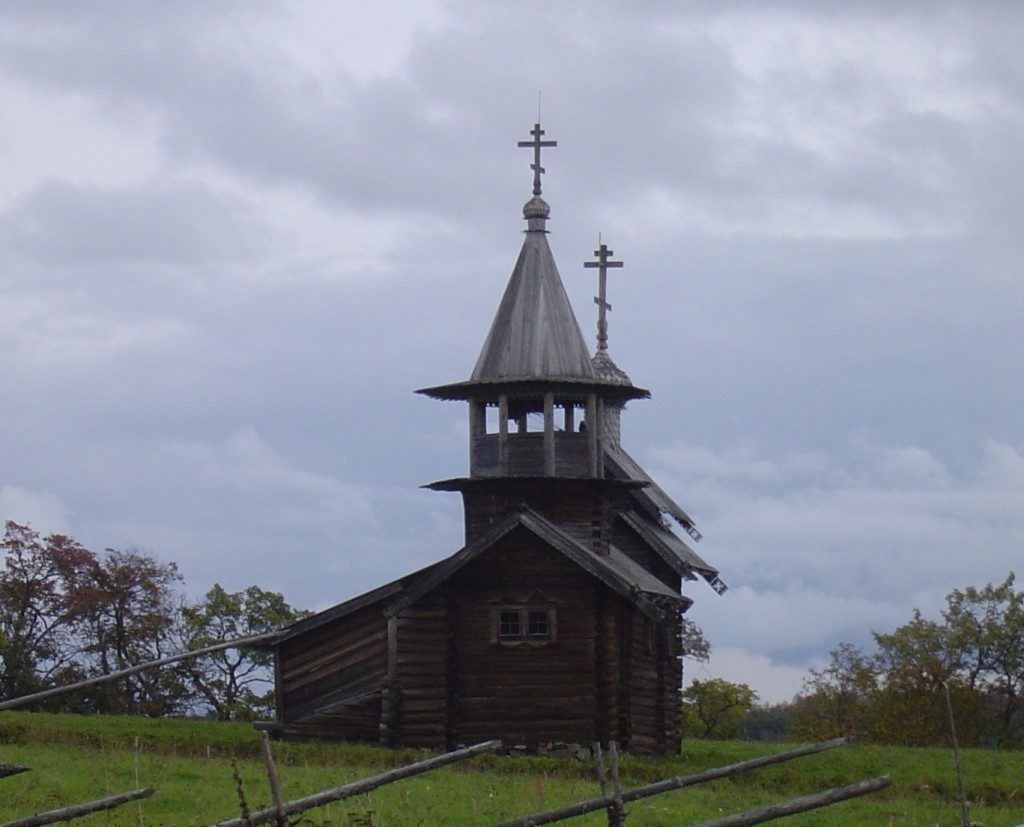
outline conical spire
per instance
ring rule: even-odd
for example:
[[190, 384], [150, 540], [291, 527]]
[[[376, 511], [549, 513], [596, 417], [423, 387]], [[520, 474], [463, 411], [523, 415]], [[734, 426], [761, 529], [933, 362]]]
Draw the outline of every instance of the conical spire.
[[[594, 379], [595, 375], [586, 344], [558, 272], [543, 227], [526, 231], [522, 248], [472, 375], [472, 381], [497, 381], [515, 379]], [[544, 222], [544, 218], [527, 216], [531, 224]]]
[[595, 374], [585, 342], [559, 274], [546, 237], [546, 223], [550, 213], [549, 205], [541, 198], [540, 175], [545, 171], [540, 163], [540, 148], [556, 145], [554, 141], [541, 141], [543, 133], [538, 122], [531, 132], [534, 140], [519, 142], [519, 146], [534, 149], [534, 161], [531, 165], [534, 175], [533, 197], [524, 205], [523, 214], [528, 226], [519, 256], [471, 377], [471, 381], [498, 381], [518, 379], [595, 379]]

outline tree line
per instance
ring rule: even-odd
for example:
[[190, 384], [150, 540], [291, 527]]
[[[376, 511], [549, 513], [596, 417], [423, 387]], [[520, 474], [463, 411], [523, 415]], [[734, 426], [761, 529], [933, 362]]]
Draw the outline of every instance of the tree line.
[[953, 590], [948, 594], [939, 620], [926, 619], [915, 609], [910, 620], [890, 633], [873, 632], [874, 646], [867, 650], [849, 643], [837, 645], [824, 668], [810, 671], [801, 693], [788, 703], [757, 706], [757, 693], [748, 686], [717, 679], [693, 682], [684, 693], [684, 732], [694, 737], [750, 738], [772, 740], [827, 738], [850, 734], [867, 742], [916, 746], [947, 744], [950, 733], [946, 697], [948, 691], [958, 738], [965, 745], [1012, 748], [1024, 746], [1024, 591], [1016, 589], [1013, 572], [1002, 583]]
[[[44, 537], [30, 527], [7, 520], [0, 550], [4, 556], [0, 575], [0, 699], [7, 700], [41, 690], [108, 674], [169, 655], [277, 629], [308, 614], [290, 606], [280, 594], [253, 587], [230, 593], [216, 583], [199, 601], [189, 602], [179, 590], [183, 579], [174, 562], [161, 562], [143, 551], [108, 549], [98, 555], [66, 535], [54, 534]], [[270, 652], [250, 648], [242, 650], [228, 649], [74, 691], [42, 703], [47, 710], [163, 715], [203, 715], [223, 719], [264, 717], [274, 709]]]

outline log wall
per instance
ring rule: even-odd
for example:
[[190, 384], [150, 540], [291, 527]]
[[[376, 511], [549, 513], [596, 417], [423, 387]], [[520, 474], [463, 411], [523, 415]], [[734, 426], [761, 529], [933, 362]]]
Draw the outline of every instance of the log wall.
[[448, 676], [449, 668], [451, 627], [449, 622], [448, 587], [442, 586], [418, 601], [397, 617], [397, 689], [399, 696], [396, 728], [398, 740], [402, 745], [433, 747], [450, 745]]
[[[454, 641], [451, 708], [453, 737], [458, 742], [469, 743], [496, 736], [511, 744], [535, 744], [554, 741], [589, 743], [596, 738], [595, 613], [595, 592], [592, 578], [526, 530], [515, 531], [458, 573], [452, 582]], [[543, 645], [492, 643], [492, 610], [501, 604], [542, 601], [556, 605], [557, 639]]]
[[531, 480], [527, 481], [504, 480], [485, 485], [475, 486], [463, 490], [465, 516], [466, 542], [470, 543], [509, 515], [510, 509], [520, 504], [525, 504], [564, 530], [574, 534], [578, 532], [589, 534], [595, 513], [607, 514], [607, 500], [604, 491], [599, 487], [569, 483], [561, 485], [556, 481]]
[[379, 689], [387, 668], [387, 627], [380, 606], [376, 604], [281, 643], [277, 650], [280, 704], [279, 713], [281, 722], [289, 726], [312, 728], [319, 734], [356, 739], [377, 738], [381, 707], [379, 696], [365, 699], [336, 713], [323, 714], [324, 707], [330, 708], [347, 698], [358, 698]]

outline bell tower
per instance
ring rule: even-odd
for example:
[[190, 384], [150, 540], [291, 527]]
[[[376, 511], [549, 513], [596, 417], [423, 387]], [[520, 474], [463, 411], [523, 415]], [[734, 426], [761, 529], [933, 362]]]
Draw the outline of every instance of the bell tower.
[[605, 550], [609, 499], [630, 483], [605, 476], [605, 448], [618, 446], [618, 414], [628, 400], [649, 397], [648, 391], [634, 387], [607, 357], [605, 269], [622, 265], [609, 259], [612, 252], [600, 244], [597, 261], [586, 264], [600, 269], [598, 357], [591, 358], [547, 241], [550, 207], [541, 196], [541, 148], [556, 146], [556, 142], [541, 140], [544, 133], [538, 122], [531, 131], [532, 139], [518, 144], [533, 150], [533, 195], [522, 209], [527, 226], [522, 247], [473, 371], [468, 381], [419, 390], [432, 398], [467, 401], [469, 413], [469, 476], [431, 484], [431, 489], [462, 491], [466, 510], [466, 543], [518, 506], [527, 505], [560, 525], [571, 524], [587, 532], [588, 545], [598, 554]]

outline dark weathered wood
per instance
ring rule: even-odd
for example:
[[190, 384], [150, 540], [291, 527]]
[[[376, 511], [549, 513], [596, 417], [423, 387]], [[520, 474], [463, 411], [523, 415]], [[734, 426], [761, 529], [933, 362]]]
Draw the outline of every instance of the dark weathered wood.
[[205, 647], [197, 650], [181, 653], [151, 661], [105, 675], [99, 676], [64, 686], [45, 690], [16, 698], [0, 703], [0, 710], [12, 709], [83, 688], [123, 678], [143, 671], [230, 648], [241, 648], [267, 642], [278, 636], [279, 632], [275, 631]]
[[970, 820], [968, 804], [964, 788], [961, 769], [960, 754], [949, 687], [947, 681], [942, 682], [950, 730], [956, 780], [961, 813], [961, 819], [962, 827], [970, 827]]
[[586, 407], [586, 418], [585, 418], [587, 441], [588, 475], [592, 477], [598, 477], [598, 437], [597, 408], [597, 396], [592, 393], [587, 396]]
[[613, 804], [607, 809], [607, 818], [609, 827], [623, 827], [625, 820], [625, 813], [619, 772], [618, 747], [616, 742], [612, 741], [609, 745], [610, 770]]
[[[289, 801], [284, 804], [286, 815], [294, 815], [325, 804], [369, 792], [381, 786], [485, 753], [497, 751], [502, 745], [499, 740], [492, 740], [430, 758], [336, 787]], [[248, 824], [255, 825], [271, 823], [276, 819], [277, 813], [274, 807], [251, 812]], [[214, 827], [247, 827], [241, 818], [233, 818], [215, 823]]]
[[32, 768], [24, 766], [7, 763], [0, 763], [0, 779], [29, 771]]
[[694, 827], [747, 827], [795, 814], [832, 805], [839, 802], [881, 790], [890, 785], [890, 778], [886, 775], [790, 800], [737, 814], [702, 822]]
[[551, 391], [544, 395], [544, 470], [546, 476], [554, 476], [556, 464], [555, 459], [554, 403], [554, 395]]
[[152, 796], [155, 792], [151, 787], [117, 794], [88, 802], [84, 802], [40, 813], [3, 823], [0, 827], [31, 827], [69, 821], [92, 813], [115, 808], [129, 802]]
[[[841, 746], [848, 741], [844, 737], [764, 756], [684, 776], [678, 776], [621, 792], [622, 801], [626, 803], [681, 788], [734, 775], [741, 772], [791, 760]], [[558, 808], [515, 818], [497, 823], [491, 827], [528, 827], [565, 820], [572, 817], [607, 808], [615, 803], [616, 798], [613, 794], [594, 799], [580, 801]]]
[[277, 773], [270, 746], [269, 737], [266, 731], [261, 731], [260, 736], [260, 747], [266, 770], [275, 812], [275, 819], [276, 827], [289, 827], [288, 821], [280, 791], [280, 787]]

